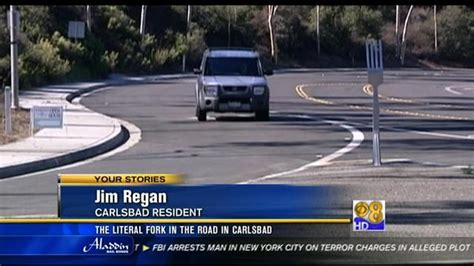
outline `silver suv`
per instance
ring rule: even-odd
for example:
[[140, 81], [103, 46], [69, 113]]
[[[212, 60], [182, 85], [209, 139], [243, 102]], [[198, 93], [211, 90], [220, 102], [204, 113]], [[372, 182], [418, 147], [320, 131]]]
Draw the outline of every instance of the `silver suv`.
[[273, 74], [272, 70], [264, 72], [257, 52], [252, 49], [240, 48], [209, 48], [204, 52], [200, 68], [194, 69], [194, 73], [198, 75], [196, 87], [196, 115], [199, 121], [206, 121], [208, 111], [217, 112], [255, 112], [255, 116], [257, 120], [265, 121], [269, 119], [269, 90], [265, 76]]

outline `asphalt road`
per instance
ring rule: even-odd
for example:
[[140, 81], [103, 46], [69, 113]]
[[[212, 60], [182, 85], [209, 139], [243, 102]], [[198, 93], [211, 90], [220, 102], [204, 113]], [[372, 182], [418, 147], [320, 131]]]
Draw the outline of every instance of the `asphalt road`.
[[[357, 163], [371, 159], [371, 97], [362, 88], [366, 80], [366, 72], [362, 70], [341, 69], [337, 70], [322, 69], [282, 73], [269, 77], [271, 92], [271, 117], [269, 122], [254, 121], [252, 116], [219, 115], [205, 123], [197, 122], [194, 116], [194, 80], [187, 79], [163, 81], [143, 85], [121, 86], [95, 93], [81, 100], [86, 106], [99, 112], [128, 121], [141, 129], [143, 137], [139, 143], [127, 150], [102, 160], [74, 167], [0, 181], [0, 216], [23, 215], [56, 215], [56, 185], [58, 173], [153, 172], [182, 173], [189, 184], [254, 182], [263, 177], [270, 177], [264, 182], [273, 182], [272, 177], [322, 159]], [[381, 95], [381, 141], [383, 162], [402, 160], [417, 165], [450, 165], [466, 166], [474, 163], [474, 112], [474, 70], [424, 71], [426, 70], [386, 70], [384, 83], [379, 89]], [[311, 179], [311, 184], [332, 184], [346, 186], [353, 194], [347, 195], [348, 199], [363, 196], [387, 199], [387, 205], [399, 214], [397, 231], [411, 231], [418, 226], [426, 228], [427, 220], [432, 219], [437, 228], [422, 229], [433, 235], [474, 235], [474, 176], [455, 178], [413, 178], [357, 179], [347, 178], [340, 182], [316, 177]], [[354, 141], [359, 131], [364, 137], [361, 143], [335, 156], [336, 151]], [[298, 176], [284, 181], [284, 183], [299, 183]]]

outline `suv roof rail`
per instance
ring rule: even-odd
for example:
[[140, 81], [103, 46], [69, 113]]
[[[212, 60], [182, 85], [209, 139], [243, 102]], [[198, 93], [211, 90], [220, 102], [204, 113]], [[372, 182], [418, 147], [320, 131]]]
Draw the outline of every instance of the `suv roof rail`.
[[210, 51], [217, 50], [239, 50], [255, 52], [256, 50], [254, 48], [242, 47], [210, 47], [206, 50]]

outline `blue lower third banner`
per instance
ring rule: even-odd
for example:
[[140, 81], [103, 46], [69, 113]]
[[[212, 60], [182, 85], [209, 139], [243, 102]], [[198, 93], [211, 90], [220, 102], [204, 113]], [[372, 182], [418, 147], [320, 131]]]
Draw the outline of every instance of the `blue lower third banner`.
[[222, 218], [311, 218], [336, 218], [333, 206], [337, 206], [337, 189], [332, 187], [297, 186], [285, 185], [213, 185], [191, 186], [162, 185], [148, 186], [66, 186], [62, 185], [60, 189], [59, 217], [64, 218], [85, 218], [92, 219], [97, 218], [148, 219], [171, 218]]
[[31, 223], [9, 222], [5, 219], [0, 221], [0, 262], [2, 266], [12, 264], [45, 264], [68, 265], [74, 264], [105, 265], [117, 265], [152, 264], [156, 265], [193, 264], [213, 264], [217, 265], [250, 263], [255, 264], [290, 264], [365, 263], [417, 263], [436, 262], [445, 263], [462, 262], [472, 264], [474, 260], [474, 239], [470, 237], [392, 237], [381, 235], [371, 235], [367, 237], [350, 237], [351, 224], [307, 224], [243, 223], [209, 224], [119, 223], [67, 223], [52, 219], [48, 222], [31, 219]]

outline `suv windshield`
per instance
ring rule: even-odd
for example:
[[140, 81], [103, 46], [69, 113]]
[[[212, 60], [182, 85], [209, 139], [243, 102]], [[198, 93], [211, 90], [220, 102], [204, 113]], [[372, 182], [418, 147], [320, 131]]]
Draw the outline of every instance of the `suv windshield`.
[[210, 57], [206, 59], [205, 71], [204, 76], [262, 76], [261, 70], [260, 70], [258, 62], [258, 58], [254, 58], [220, 57]]

